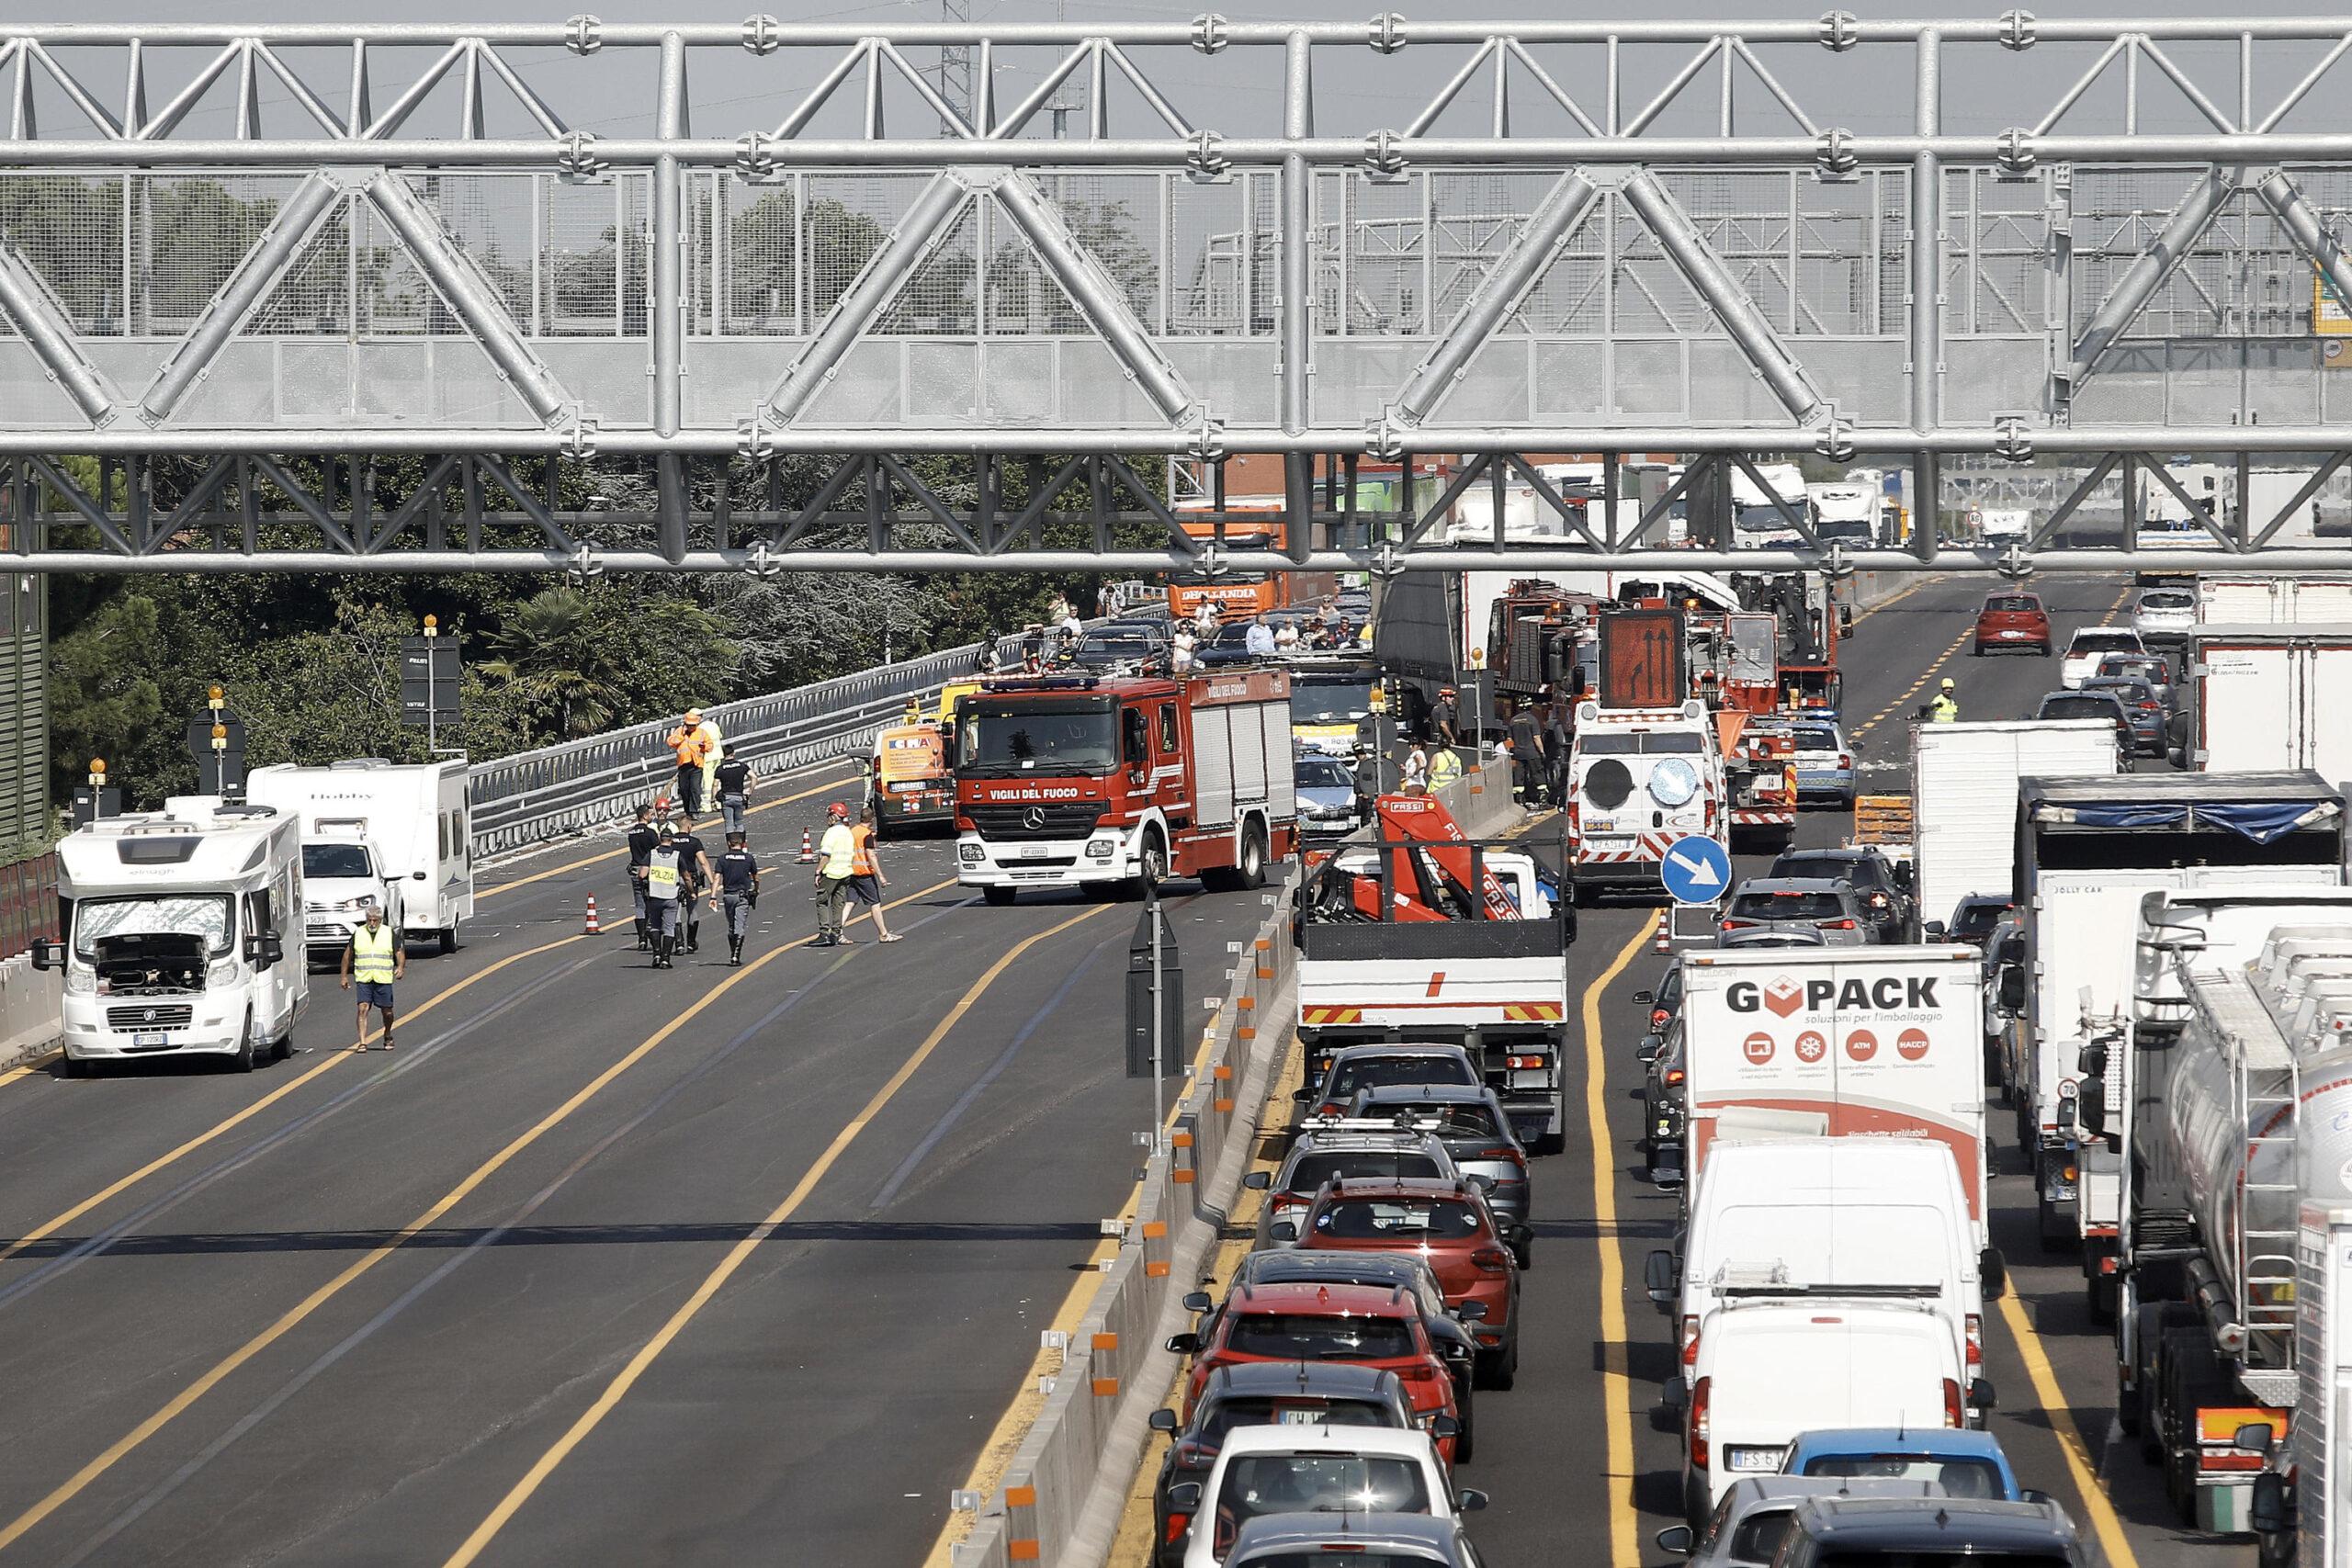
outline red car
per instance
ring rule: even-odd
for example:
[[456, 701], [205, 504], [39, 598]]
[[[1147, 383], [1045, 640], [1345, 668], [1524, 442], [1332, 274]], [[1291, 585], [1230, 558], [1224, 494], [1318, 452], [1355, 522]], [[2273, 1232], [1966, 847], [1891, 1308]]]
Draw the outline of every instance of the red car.
[[1329, 1181], [1298, 1221], [1276, 1221], [1271, 1234], [1277, 1244], [1290, 1242], [1304, 1250], [1404, 1251], [1422, 1258], [1434, 1273], [1448, 1307], [1467, 1318], [1479, 1346], [1479, 1370], [1483, 1385], [1506, 1390], [1513, 1384], [1519, 1358], [1519, 1268], [1479, 1187], [1467, 1180], [1442, 1181], [1385, 1178], [1365, 1178]]
[[[1433, 1429], [1441, 1415], [1460, 1423], [1451, 1372], [1422, 1321], [1419, 1302], [1406, 1289], [1347, 1284], [1238, 1285], [1196, 1331], [1170, 1337], [1167, 1348], [1194, 1357], [1183, 1397], [1183, 1419], [1187, 1426], [1215, 1371], [1251, 1361], [1325, 1362], [1342, 1361], [1395, 1372], [1404, 1383], [1417, 1419], [1425, 1429]], [[1441, 1457], [1451, 1465], [1456, 1440], [1451, 1430], [1435, 1439]]]
[[2045, 609], [2038, 595], [2020, 590], [2000, 590], [1988, 594], [1975, 620], [1973, 653], [1980, 657], [1994, 649], [2028, 649], [2045, 658], [2052, 652], [2051, 625]]

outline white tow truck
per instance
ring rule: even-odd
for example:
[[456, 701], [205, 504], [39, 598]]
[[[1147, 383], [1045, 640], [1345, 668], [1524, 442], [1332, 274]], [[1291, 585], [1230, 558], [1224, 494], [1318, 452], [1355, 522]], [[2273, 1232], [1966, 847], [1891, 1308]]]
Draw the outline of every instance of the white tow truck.
[[114, 817], [83, 826], [57, 847], [62, 940], [34, 945], [34, 967], [63, 969], [62, 1060], [68, 1077], [96, 1062], [175, 1055], [218, 1055], [245, 1071], [265, 1056], [288, 1055], [309, 995], [305, 965], [283, 961], [283, 931], [301, 908], [303, 886], [296, 822], [273, 808], [204, 796], [172, 797], [163, 812]]

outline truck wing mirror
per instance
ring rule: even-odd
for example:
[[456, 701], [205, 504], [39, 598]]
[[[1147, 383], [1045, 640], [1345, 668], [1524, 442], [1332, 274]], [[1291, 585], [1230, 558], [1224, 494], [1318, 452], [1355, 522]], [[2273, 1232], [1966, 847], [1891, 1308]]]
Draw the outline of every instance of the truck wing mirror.
[[2002, 971], [1997, 988], [1997, 999], [2002, 1009], [2014, 1015], [2022, 1011], [2026, 1003], [2024, 976], [2021, 970], [2008, 966]]
[[423, 882], [428, 880], [428, 873], [423, 870], [419, 870], [411, 874], [413, 880]]
[[1196, 1291], [1184, 1295], [1181, 1303], [1184, 1310], [1197, 1314], [1211, 1311], [1215, 1303], [1208, 1292]]
[[2235, 1429], [2232, 1446], [2267, 1456], [2273, 1446], [2276, 1435], [2273, 1427], [2267, 1421], [2243, 1424]]
[[37, 971], [45, 972], [53, 968], [63, 968], [66, 963], [64, 944], [62, 941], [42, 940], [32, 942], [28, 950], [32, 967]]
[[1930, 920], [1923, 923], [1921, 930], [1923, 939], [1933, 942], [1943, 940], [1948, 932], [1944, 922], [1939, 920]]
[[1654, 992], [1645, 989], [1634, 992], [1630, 999], [1635, 1007], [1649, 1007], [1654, 1005], [1655, 1001]]
[[2062, 1131], [2072, 1131], [2078, 1123], [2077, 1100], [2074, 1097], [2060, 1100], [2056, 1113], [2056, 1123]]
[[1996, 1299], [2006, 1293], [2006, 1263], [2004, 1256], [1997, 1247], [1988, 1247], [1980, 1251], [1979, 1262], [1981, 1289], [1986, 1297]]
[[243, 955], [246, 963], [257, 972], [266, 971], [282, 960], [284, 956], [282, 941], [274, 931], [248, 934], [243, 942]]
[[1996, 1393], [1990, 1381], [1980, 1377], [1971, 1381], [1968, 1396], [1968, 1403], [1971, 1409], [1980, 1412], [1989, 1411], [1996, 1407]]
[[1650, 1300], [1661, 1313], [1670, 1314], [1678, 1293], [1675, 1273], [1673, 1254], [1665, 1248], [1649, 1251], [1645, 1262], [1645, 1289]]
[[2247, 1517], [2252, 1529], [2259, 1534], [2274, 1535], [2290, 1532], [2296, 1529], [2296, 1506], [2290, 1497], [2283, 1476], [2274, 1472], [2264, 1472], [2254, 1478]]

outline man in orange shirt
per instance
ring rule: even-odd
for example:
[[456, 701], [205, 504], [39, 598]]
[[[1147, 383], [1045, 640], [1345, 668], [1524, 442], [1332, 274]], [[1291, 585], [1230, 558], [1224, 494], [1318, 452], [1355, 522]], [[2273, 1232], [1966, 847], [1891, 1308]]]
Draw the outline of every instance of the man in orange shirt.
[[853, 873], [849, 891], [854, 897], [870, 907], [874, 922], [881, 942], [895, 942], [902, 938], [888, 929], [880, 889], [887, 886], [887, 878], [880, 867], [876, 848], [876, 810], [870, 804], [863, 808], [858, 823], [853, 829]]
[[688, 709], [682, 723], [664, 738], [678, 761], [675, 788], [678, 802], [689, 823], [702, 809], [707, 739], [703, 726], [703, 716], [698, 709]]

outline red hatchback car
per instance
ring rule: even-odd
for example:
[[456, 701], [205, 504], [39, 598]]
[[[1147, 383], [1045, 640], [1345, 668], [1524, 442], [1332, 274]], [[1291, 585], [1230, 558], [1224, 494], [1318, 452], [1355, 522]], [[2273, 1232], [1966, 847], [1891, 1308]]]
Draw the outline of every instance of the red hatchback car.
[[2018, 590], [2000, 590], [1987, 595], [1975, 621], [1973, 653], [1980, 657], [1994, 649], [2028, 649], [2045, 658], [2052, 651], [2051, 626], [2043, 604], [2035, 593]]
[[1480, 1189], [1470, 1181], [1367, 1178], [1329, 1181], [1301, 1217], [1274, 1223], [1272, 1239], [1307, 1250], [1407, 1251], [1426, 1259], [1449, 1308], [1468, 1319], [1478, 1346], [1479, 1379], [1485, 1386], [1506, 1390], [1513, 1385], [1519, 1357], [1519, 1269]]
[[[1432, 1429], [1441, 1415], [1460, 1422], [1452, 1375], [1422, 1321], [1419, 1303], [1405, 1289], [1346, 1284], [1286, 1283], [1237, 1287], [1196, 1331], [1170, 1337], [1167, 1348], [1194, 1357], [1184, 1392], [1182, 1417], [1187, 1426], [1212, 1374], [1220, 1368], [1253, 1361], [1325, 1362], [1343, 1361], [1395, 1372], [1402, 1382], [1422, 1428]], [[1451, 1465], [1456, 1440], [1451, 1431], [1435, 1439], [1441, 1457]]]

